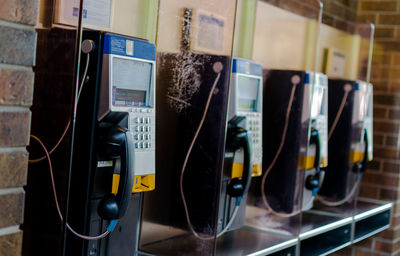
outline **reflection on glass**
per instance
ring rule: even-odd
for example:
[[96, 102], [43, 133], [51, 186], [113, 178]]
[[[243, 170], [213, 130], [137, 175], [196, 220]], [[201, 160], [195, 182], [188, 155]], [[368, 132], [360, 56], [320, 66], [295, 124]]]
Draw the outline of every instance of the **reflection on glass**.
[[[36, 50], [34, 73], [34, 84], [31, 126], [31, 134], [38, 137], [44, 144], [50, 152], [55, 183], [61, 214], [65, 213], [66, 194], [71, 150], [71, 131], [72, 125], [70, 121], [71, 113], [75, 101], [73, 93], [78, 75], [75, 69], [77, 61], [75, 53], [80, 47], [76, 44], [77, 34], [77, 22], [73, 23], [71, 27], [58, 27], [54, 24], [53, 13], [58, 12], [58, 6], [52, 1], [40, 1], [40, 10], [38, 16]], [[36, 173], [27, 177], [27, 185], [24, 189], [27, 193], [24, 212], [22, 255], [30, 256], [39, 255], [61, 255], [66, 248], [63, 239], [64, 231], [62, 227], [62, 221], [57, 213], [51, 183], [49, 183], [49, 174], [47, 160], [44, 156], [44, 152], [36, 142], [31, 141], [29, 159], [36, 159], [36, 163], [29, 164], [29, 173]], [[75, 13], [79, 14], [79, 9], [75, 9]], [[30, 12], [37, 7], [36, 3]], [[76, 0], [78, 5], [82, 1]]]
[[[311, 128], [321, 129], [321, 134], [325, 134], [327, 117], [326, 110], [327, 95], [325, 86], [327, 77], [318, 74], [317, 78], [326, 81], [318, 88], [313, 99], [313, 73], [304, 70], [314, 70], [314, 60], [316, 53], [316, 32], [319, 7], [316, 0], [314, 11], [307, 12], [307, 17], [300, 16], [262, 1], [258, 1], [255, 22], [255, 28], [252, 58], [262, 64], [264, 77], [263, 90], [263, 179], [254, 179], [249, 194], [246, 216], [246, 224], [253, 228], [289, 237], [294, 236], [302, 232], [302, 213], [312, 207], [315, 197], [314, 192], [306, 185], [307, 177], [315, 175], [317, 180], [321, 177], [314, 166], [317, 150], [311, 139]], [[321, 149], [321, 156], [326, 160], [326, 149]]]
[[218, 221], [218, 201], [223, 159], [230, 68], [236, 1], [226, 0], [219, 1], [209, 0], [200, 2], [196, 1], [161, 0], [159, 5], [157, 45], [157, 139], [157, 189], [144, 195], [142, 224], [139, 250], [154, 254], [199, 255], [213, 255], [215, 248], [216, 234], [222, 230]]

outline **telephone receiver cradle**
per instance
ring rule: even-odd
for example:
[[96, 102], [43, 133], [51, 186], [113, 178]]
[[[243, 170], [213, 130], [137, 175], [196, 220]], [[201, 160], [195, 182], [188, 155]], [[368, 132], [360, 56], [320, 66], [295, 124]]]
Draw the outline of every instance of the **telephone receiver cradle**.
[[319, 188], [321, 184], [320, 179], [321, 172], [320, 168], [321, 162], [321, 155], [320, 150], [321, 152], [321, 146], [319, 133], [317, 129], [313, 128], [312, 128], [311, 132], [310, 141], [310, 145], [316, 144], [314, 145], [316, 146], [315, 155], [314, 167], [316, 171], [317, 172], [313, 175], [309, 175], [306, 179], [306, 183], [305, 184], [307, 189], [312, 190], [317, 189]]
[[121, 128], [111, 128], [107, 133], [103, 140], [105, 147], [105, 153], [115, 159], [120, 158], [120, 179], [117, 193], [115, 195], [111, 193], [103, 197], [98, 207], [98, 213], [100, 217], [106, 220], [113, 220], [122, 218], [128, 208], [131, 197], [134, 180], [133, 163], [134, 161], [132, 152], [134, 148], [132, 133]]
[[227, 190], [228, 195], [236, 198], [245, 196], [248, 191], [250, 186], [252, 173], [251, 156], [250, 138], [247, 130], [237, 126], [237, 123], [244, 119], [243, 118], [235, 119], [230, 121], [228, 125], [226, 146], [226, 150], [230, 152], [234, 152], [243, 149], [244, 153], [243, 171], [243, 175], [241, 179], [237, 178], [232, 179], [228, 185]]
[[364, 151], [364, 157], [362, 161], [358, 163], [354, 163], [353, 168], [353, 172], [356, 173], [361, 173], [361, 174], [365, 172], [367, 168], [368, 162], [368, 150], [369, 146], [368, 135], [367, 129], [364, 129], [364, 134], [363, 139], [365, 144]]

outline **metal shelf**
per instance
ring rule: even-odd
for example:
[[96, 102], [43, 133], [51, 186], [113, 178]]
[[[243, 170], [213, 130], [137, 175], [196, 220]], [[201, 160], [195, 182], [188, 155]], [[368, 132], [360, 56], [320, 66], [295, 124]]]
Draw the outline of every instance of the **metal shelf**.
[[356, 209], [356, 213], [354, 217], [354, 224], [353, 243], [355, 243], [374, 235], [390, 227], [391, 222], [392, 210], [393, 204], [382, 204], [376, 207], [376, 205], [380, 202], [366, 199], [362, 199], [358, 201]]
[[292, 245], [292, 248], [296, 248], [296, 254], [293, 249], [289, 252], [287, 247], [283, 247], [277, 248], [281, 245], [276, 243], [274, 252], [268, 251], [268, 248], [247, 255], [279, 256], [310, 255], [328, 255], [332, 253], [380, 232], [390, 227], [393, 204], [369, 199], [360, 198], [355, 205], [349, 204], [344, 206], [331, 208], [322, 206], [304, 213], [302, 217], [302, 224], [301, 231], [297, 239], [297, 245]]
[[327, 255], [351, 244], [351, 235], [353, 219], [351, 216], [343, 219], [326, 215], [322, 215], [314, 213], [306, 213], [303, 214], [302, 231], [299, 236], [300, 248], [300, 255]]
[[228, 233], [217, 239], [217, 244], [216, 255], [236, 256], [246, 255], [257, 256], [270, 255], [287, 250], [292, 251], [292, 250], [296, 251], [296, 247], [298, 243], [298, 239], [293, 236], [284, 236], [263, 231], [260, 231], [250, 227], [245, 227]]
[[[298, 236], [292, 236], [258, 229], [254, 227], [246, 226], [234, 231], [227, 233], [216, 240], [216, 255], [229, 256], [241, 255], [256, 256], [288, 256], [327, 255], [362, 240], [386, 229], [390, 226], [393, 204], [369, 199], [359, 199], [354, 206], [352, 203], [346, 206], [331, 208], [322, 206], [302, 214], [302, 225]], [[171, 241], [176, 239], [181, 240], [179, 244], [181, 248], [174, 248], [173, 251], [177, 252], [184, 249], [189, 253], [188, 249], [196, 243], [184, 232], [178, 236], [168, 239], [160, 239], [161, 241], [150, 244], [144, 247], [152, 247], [152, 252], [157, 251], [162, 254], [169, 254], [161, 248], [167, 248], [171, 249], [172, 244], [177, 245]], [[142, 255], [151, 255], [146, 253], [142, 253]]]

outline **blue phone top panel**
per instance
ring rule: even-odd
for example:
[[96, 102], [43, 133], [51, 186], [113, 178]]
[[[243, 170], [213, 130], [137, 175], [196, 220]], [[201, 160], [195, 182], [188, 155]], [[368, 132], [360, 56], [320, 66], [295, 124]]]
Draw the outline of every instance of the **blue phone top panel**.
[[232, 71], [232, 73], [239, 73], [257, 76], [262, 76], [262, 66], [259, 64], [251, 60], [248, 60], [240, 58], [233, 58]]
[[103, 54], [113, 54], [123, 56], [149, 60], [155, 60], [155, 45], [151, 43], [144, 41], [132, 38], [111, 34], [106, 33], [104, 39], [104, 43]]

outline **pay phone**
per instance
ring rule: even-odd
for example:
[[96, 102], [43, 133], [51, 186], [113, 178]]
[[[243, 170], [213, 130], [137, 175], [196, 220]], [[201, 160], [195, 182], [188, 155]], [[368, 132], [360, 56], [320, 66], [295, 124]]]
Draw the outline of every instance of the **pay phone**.
[[325, 180], [319, 192], [321, 202], [331, 206], [337, 206], [351, 201], [355, 194], [361, 178], [361, 174], [366, 170], [368, 161], [372, 160], [373, 148], [372, 140], [373, 132], [373, 113], [372, 109], [373, 99], [373, 89], [372, 85], [359, 81], [352, 81], [337, 79], [329, 79], [329, 155], [330, 163], [326, 169]]
[[[155, 186], [155, 46], [147, 41], [113, 34], [94, 31], [83, 31], [83, 38], [82, 49], [90, 59], [86, 67], [82, 68], [85, 81], [79, 91], [74, 146], [73, 165], [71, 181], [71, 197], [69, 207], [70, 216], [69, 221], [71, 226], [79, 227], [79, 231], [90, 236], [96, 236], [104, 231], [108, 220], [121, 220], [136, 224], [138, 220], [130, 212], [135, 211], [140, 211], [140, 192], [144, 192], [154, 190]], [[117, 230], [103, 239], [85, 241], [68, 234], [67, 247], [67, 255], [113, 255], [134, 253], [136, 248], [135, 237], [129, 236], [130, 241], [116, 242], [114, 238], [126, 228], [125, 224], [117, 226]]]
[[[314, 198], [323, 178], [320, 168], [326, 166], [327, 162], [326, 124], [327, 118], [327, 77], [319, 73], [315, 75], [311, 72], [278, 70], [265, 70], [264, 74], [263, 105], [263, 136], [264, 140], [263, 163], [264, 176], [261, 188], [264, 204], [270, 211], [280, 216], [289, 217], [312, 207]], [[313, 78], [315, 82], [313, 87]]]
[[[228, 230], [239, 228], [244, 224], [247, 194], [252, 177], [260, 176], [262, 173], [262, 66], [253, 61], [238, 58], [234, 58], [232, 62], [232, 70], [229, 103], [227, 140], [226, 144], [224, 166], [224, 171], [222, 181], [219, 215], [219, 230], [227, 229]], [[244, 136], [240, 145], [238, 136]]]
[[308, 148], [307, 157], [303, 160], [301, 164], [305, 170], [302, 207], [304, 211], [312, 208], [313, 199], [321, 186], [324, 179], [324, 172], [320, 169], [328, 166], [328, 81], [327, 76], [320, 73], [312, 74], [314, 73], [309, 73], [309, 79], [315, 79], [314, 85], [312, 89], [311, 114], [310, 144]]

